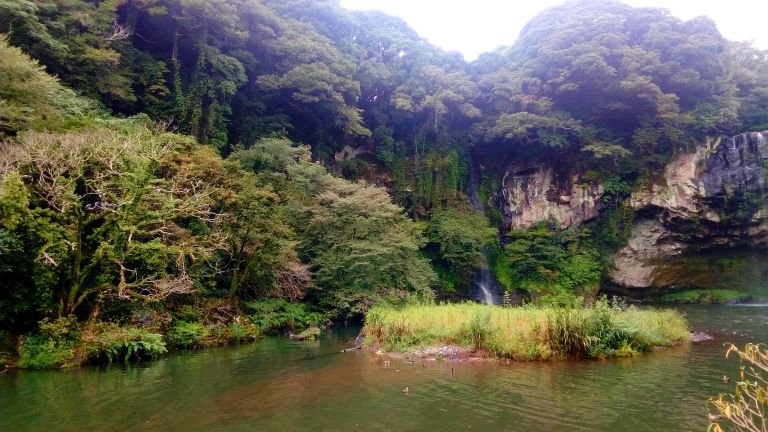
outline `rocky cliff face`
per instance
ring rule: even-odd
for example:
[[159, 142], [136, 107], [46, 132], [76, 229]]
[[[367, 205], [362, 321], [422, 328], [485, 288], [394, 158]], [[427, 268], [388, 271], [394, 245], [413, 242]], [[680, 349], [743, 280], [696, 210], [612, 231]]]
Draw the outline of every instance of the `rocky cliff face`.
[[524, 169], [513, 168], [507, 171], [503, 177], [502, 188], [494, 197], [495, 204], [502, 214], [503, 231], [507, 232], [512, 229], [525, 229], [539, 222], [551, 220], [559, 224], [561, 228], [580, 224], [597, 216], [601, 208], [604, 190], [602, 185], [582, 184], [579, 173], [574, 173], [566, 179], [557, 179], [552, 168], [538, 166]]
[[[734, 137], [708, 139], [691, 151], [679, 153], [656, 178], [645, 180], [631, 194], [629, 202], [636, 212], [635, 223], [628, 244], [614, 255], [610, 277], [615, 284], [628, 288], [645, 288], [683, 285], [693, 280], [702, 280], [701, 273], [709, 269], [693, 268], [690, 275], [680, 264], [686, 257], [715, 249], [742, 247], [768, 247], [768, 199], [766, 182], [768, 157], [768, 131], [741, 134]], [[541, 221], [555, 221], [562, 228], [583, 223], [597, 216], [603, 207], [604, 188], [598, 185], [584, 184], [577, 172], [559, 179], [552, 168], [536, 166], [524, 169], [512, 168], [505, 173], [501, 190], [493, 197], [494, 203], [501, 212], [504, 231], [527, 228]]]
[[627, 245], [614, 256], [610, 278], [618, 285], [629, 288], [646, 288], [668, 286], [683, 286], [701, 278], [701, 274], [717, 270], [713, 268], [686, 268], [680, 264], [691, 256], [709, 251], [741, 247], [765, 247], [768, 240], [768, 214], [766, 210], [766, 162], [768, 158], [768, 132], [753, 132], [727, 138], [711, 139], [700, 145], [693, 152], [679, 154], [667, 165], [663, 176], [638, 187], [632, 194], [630, 201], [638, 216]]

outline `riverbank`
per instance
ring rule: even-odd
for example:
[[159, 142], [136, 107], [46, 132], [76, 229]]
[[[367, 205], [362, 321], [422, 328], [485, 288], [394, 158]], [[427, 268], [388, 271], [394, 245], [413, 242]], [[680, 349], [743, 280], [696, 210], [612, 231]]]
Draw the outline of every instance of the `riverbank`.
[[453, 357], [465, 359], [471, 357], [494, 357], [518, 360], [544, 360], [568, 358], [598, 358], [630, 356], [660, 347], [667, 347], [690, 341], [691, 337], [686, 320], [678, 311], [663, 309], [639, 309], [632, 306], [615, 305], [600, 299], [594, 306], [573, 308], [541, 306], [511, 307], [488, 306], [472, 303], [438, 305], [434, 304], [416, 305], [400, 308], [376, 307], [367, 312], [364, 330], [367, 346], [387, 352], [410, 353], [434, 358], [449, 357], [441, 354], [440, 347], [449, 347]]

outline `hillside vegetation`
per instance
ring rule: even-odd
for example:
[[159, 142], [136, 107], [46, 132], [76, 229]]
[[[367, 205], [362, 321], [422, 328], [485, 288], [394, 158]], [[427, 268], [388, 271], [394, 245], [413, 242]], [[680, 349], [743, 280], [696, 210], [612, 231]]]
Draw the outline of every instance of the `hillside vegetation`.
[[[250, 339], [263, 331], [293, 331], [335, 320], [359, 317], [372, 306], [452, 295], [468, 288], [480, 268], [489, 267], [500, 283], [530, 299], [569, 304], [579, 295], [595, 296], [605, 272], [607, 256], [625, 242], [634, 217], [625, 200], [635, 183], [656, 173], [670, 157], [706, 136], [768, 128], [768, 57], [750, 45], [726, 41], [707, 17], [683, 21], [658, 8], [635, 8], [613, 1], [571, 1], [538, 14], [522, 31], [515, 44], [485, 54], [472, 64], [427, 43], [401, 20], [376, 12], [349, 12], [333, 0], [0, 0], [0, 195], [0, 328], [7, 334], [36, 334], [25, 341], [28, 353], [73, 349], [66, 359], [126, 356], [163, 351], [154, 335], [167, 333], [178, 347]], [[506, 229], [492, 200], [507, 166], [556, 165], [560, 177], [577, 170], [585, 184], [601, 184], [605, 191], [602, 215], [588, 225], [561, 230], [555, 220], [517, 231]], [[86, 355], [86, 342], [98, 340], [103, 350]], [[114, 325], [137, 329], [136, 333], [116, 331]]]

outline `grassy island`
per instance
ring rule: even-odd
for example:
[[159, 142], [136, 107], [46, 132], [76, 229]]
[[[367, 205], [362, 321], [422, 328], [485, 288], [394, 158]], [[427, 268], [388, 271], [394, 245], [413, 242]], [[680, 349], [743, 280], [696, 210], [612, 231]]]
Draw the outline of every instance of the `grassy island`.
[[374, 307], [367, 313], [364, 330], [368, 344], [386, 351], [407, 352], [443, 345], [452, 345], [493, 356], [518, 360], [543, 360], [574, 357], [581, 358], [600, 358], [632, 355], [659, 347], [673, 346], [691, 339], [685, 318], [678, 311], [657, 309], [641, 309], [631, 306], [614, 305], [603, 299], [590, 306], [568, 308], [550, 306], [499, 307], [472, 303], [412, 305], [400, 308], [386, 307]]

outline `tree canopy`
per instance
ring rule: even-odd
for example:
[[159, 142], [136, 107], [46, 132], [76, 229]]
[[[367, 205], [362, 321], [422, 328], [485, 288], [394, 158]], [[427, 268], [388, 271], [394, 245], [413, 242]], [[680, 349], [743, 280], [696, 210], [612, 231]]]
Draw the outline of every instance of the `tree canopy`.
[[[221, 298], [259, 310], [295, 312], [295, 302], [306, 301], [325, 316], [350, 317], [379, 301], [433, 295], [434, 288], [466, 287], [480, 268], [491, 267], [507, 286], [538, 292], [576, 291], [599, 284], [607, 249], [619, 247], [632, 218], [624, 214], [623, 201], [636, 183], [705, 136], [768, 128], [768, 52], [724, 39], [710, 18], [678, 19], [662, 8], [634, 8], [614, 0], [573, 0], [539, 13], [523, 29], [517, 41], [469, 63], [428, 43], [400, 19], [377, 12], [348, 11], [334, 0], [0, 0], [0, 275], [0, 324], [30, 325], [40, 318], [71, 314], [84, 318], [124, 301], [137, 308], [156, 301], [175, 308], [180, 298]], [[603, 215], [593, 227], [563, 231], [544, 223], [526, 231], [504, 232], [493, 201], [508, 170], [552, 166], [557, 177], [601, 184], [605, 191]]]

